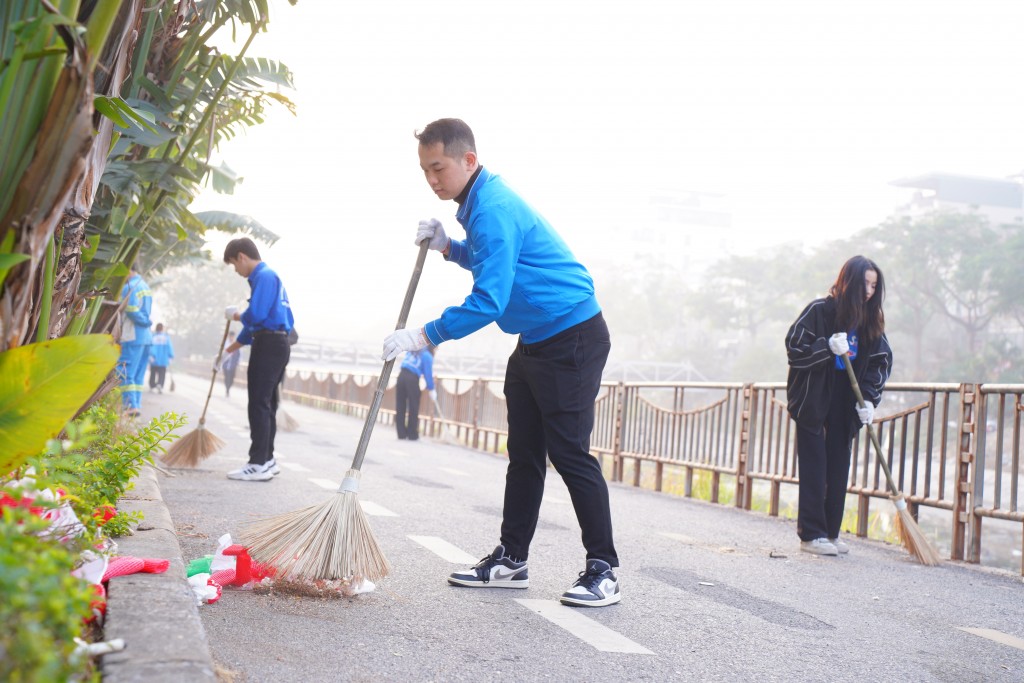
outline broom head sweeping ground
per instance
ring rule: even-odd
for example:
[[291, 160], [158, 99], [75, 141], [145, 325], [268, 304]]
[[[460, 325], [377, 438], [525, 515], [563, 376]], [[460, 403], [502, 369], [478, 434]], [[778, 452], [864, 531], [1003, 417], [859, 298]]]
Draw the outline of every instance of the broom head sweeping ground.
[[299, 428], [299, 424], [296, 419], [284, 410], [279, 408], [276, 416], [278, 428], [286, 432], [294, 432]]
[[162, 462], [171, 467], [194, 467], [224, 446], [225, 442], [205, 428], [205, 426], [201, 421], [200, 426], [172, 444], [161, 458]]
[[903, 496], [900, 494], [890, 497], [897, 509], [897, 514], [894, 519], [896, 530], [905, 548], [921, 563], [928, 566], [936, 566], [940, 564], [941, 560], [937, 550], [932, 546], [909, 510]]
[[240, 537], [252, 558], [274, 569], [276, 579], [303, 581], [332, 580], [359, 577], [374, 581], [382, 579], [390, 573], [391, 568], [371, 529], [358, 500], [359, 470], [349, 469], [339, 491], [326, 502], [269, 518], [248, 523]]

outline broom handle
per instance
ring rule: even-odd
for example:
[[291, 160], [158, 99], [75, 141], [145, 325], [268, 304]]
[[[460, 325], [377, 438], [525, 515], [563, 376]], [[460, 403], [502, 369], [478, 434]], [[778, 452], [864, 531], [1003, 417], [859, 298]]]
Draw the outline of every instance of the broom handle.
[[227, 320], [222, 339], [212, 372], [210, 386], [202, 414], [199, 421], [200, 426], [205, 424], [205, 417], [215, 384], [217, 372], [221, 359], [232, 320]]
[[[883, 455], [881, 447], [874, 429], [870, 425], [865, 425], [877, 455], [877, 460], [885, 475], [889, 487], [894, 496], [899, 496], [900, 492], [895, 484], [889, 467]], [[847, 372], [853, 391], [858, 402], [859, 407], [865, 407], [865, 402], [849, 358], [848, 353], [842, 356], [844, 366]]]
[[[374, 396], [367, 415], [351, 468], [355, 470], [360, 470], [381, 403], [395, 362], [395, 357], [384, 363]], [[404, 328], [411, 308], [412, 302], [424, 264], [428, 247], [428, 240], [423, 240], [420, 245], [420, 249], [396, 326], [396, 330]]]

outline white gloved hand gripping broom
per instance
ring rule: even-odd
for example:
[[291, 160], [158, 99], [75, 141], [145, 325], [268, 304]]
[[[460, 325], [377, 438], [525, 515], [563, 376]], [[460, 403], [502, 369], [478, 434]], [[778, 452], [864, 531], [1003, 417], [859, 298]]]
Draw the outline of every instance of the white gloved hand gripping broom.
[[[357, 498], [361, 466], [395, 360], [385, 361], [364, 425], [352, 464], [335, 495], [327, 502], [270, 518], [249, 523], [240, 537], [252, 558], [274, 569], [276, 578], [283, 580], [310, 580], [363, 579], [378, 580], [390, 574], [390, 566], [375, 538]], [[420, 250], [395, 329], [404, 329], [429, 245], [425, 239], [420, 245]]]

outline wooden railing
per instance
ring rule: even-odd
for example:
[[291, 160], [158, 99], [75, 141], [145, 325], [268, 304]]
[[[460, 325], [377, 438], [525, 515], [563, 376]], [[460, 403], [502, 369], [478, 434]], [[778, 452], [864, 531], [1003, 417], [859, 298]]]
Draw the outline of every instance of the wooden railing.
[[[591, 447], [611, 480], [694, 496], [697, 481], [708, 500], [779, 515], [796, 501], [798, 483], [794, 424], [786, 412], [785, 383], [671, 382], [605, 382], [596, 401]], [[1024, 513], [1019, 502], [1024, 472], [1021, 461], [1021, 419], [1024, 385], [889, 383], [874, 422], [886, 460], [913, 513], [950, 559], [989, 564], [983, 551], [982, 532], [984, 520], [1001, 520], [999, 547], [1016, 542], [1022, 553], [1019, 570], [1024, 573], [1024, 541], [1014, 541], [1014, 534], [1024, 537]], [[459, 376], [439, 376], [437, 409], [425, 394], [421, 403], [421, 428], [424, 433], [454, 435], [463, 445], [500, 454], [508, 437], [502, 380]], [[306, 404], [364, 418], [376, 384], [375, 376], [290, 372], [285, 383], [285, 397]], [[869, 440], [862, 431], [854, 443], [848, 493], [855, 497], [852, 526], [857, 535], [866, 536], [892, 518], [885, 481]], [[378, 419], [393, 424], [394, 387], [385, 397]]]

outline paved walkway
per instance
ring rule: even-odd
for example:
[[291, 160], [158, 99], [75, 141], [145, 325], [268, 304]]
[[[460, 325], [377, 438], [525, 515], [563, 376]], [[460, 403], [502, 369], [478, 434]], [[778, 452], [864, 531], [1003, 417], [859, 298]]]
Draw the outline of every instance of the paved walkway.
[[[588, 611], [563, 607], [556, 600], [584, 566], [578, 527], [564, 486], [552, 471], [530, 559], [531, 587], [526, 590], [453, 588], [443, 580], [451, 569], [475, 561], [494, 547], [500, 522], [504, 467], [502, 458], [425, 438], [413, 443], [396, 440], [390, 428], [377, 425], [365, 463], [360, 499], [395, 571], [371, 593], [339, 601], [229, 590], [217, 604], [196, 608], [189, 600], [183, 569], [188, 560], [214, 552], [220, 534], [237, 535], [242, 522], [327, 500], [348, 468], [362, 425], [361, 421], [286, 403], [285, 408], [299, 423], [298, 431], [279, 434], [277, 451], [283, 474], [267, 484], [226, 480], [225, 472], [244, 463], [248, 443], [244, 393], [226, 400], [217, 388], [207, 426], [228, 445], [198, 468], [146, 476], [137, 505], [149, 505], [147, 530], [121, 543], [122, 553], [172, 558], [172, 572], [157, 577], [122, 577], [112, 582], [107, 637], [125, 637], [129, 649], [104, 659], [105, 681], [191, 681], [223, 679], [241, 681], [413, 681], [526, 680], [863, 681], [889, 679], [920, 681], [1024, 681], [1024, 585], [1017, 576], [951, 563], [932, 569], [915, 564], [902, 549], [852, 538], [850, 556], [823, 559], [799, 553], [793, 522], [617, 485], [610, 486], [624, 598], [620, 605]], [[197, 418], [208, 383], [178, 376], [176, 393], [144, 396], [145, 416], [173, 409]]]

